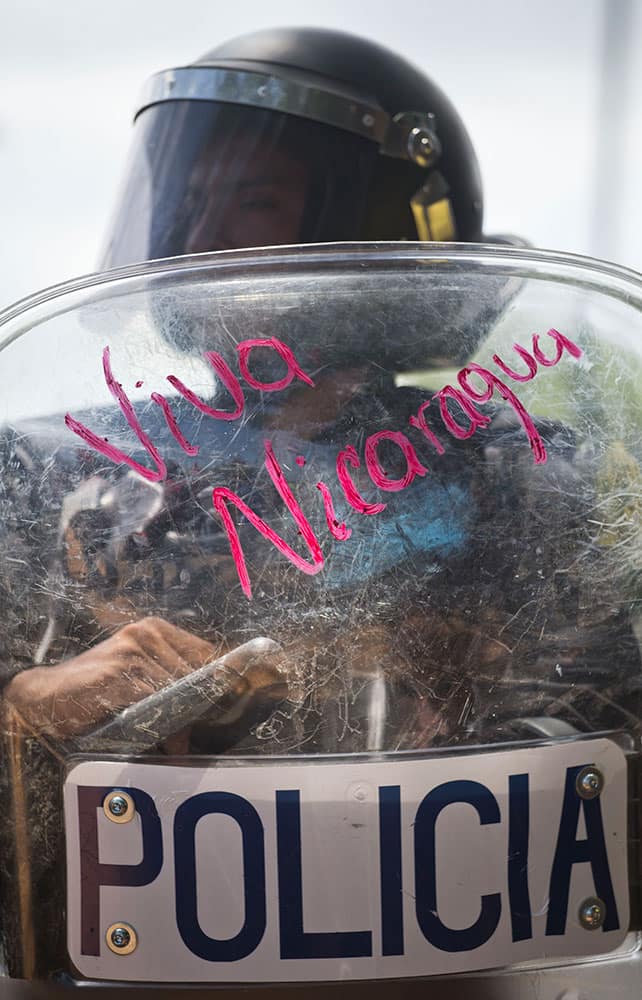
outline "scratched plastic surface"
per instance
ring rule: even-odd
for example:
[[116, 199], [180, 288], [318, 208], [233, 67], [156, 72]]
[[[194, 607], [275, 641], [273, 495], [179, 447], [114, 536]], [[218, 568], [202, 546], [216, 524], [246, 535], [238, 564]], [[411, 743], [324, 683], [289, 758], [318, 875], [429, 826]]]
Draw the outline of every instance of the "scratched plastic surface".
[[639, 742], [642, 621], [642, 292], [638, 277], [609, 265], [524, 250], [402, 246], [216, 254], [128, 269], [61, 287], [0, 316], [2, 344], [0, 578], [5, 802], [17, 819], [3, 850], [5, 960], [14, 975], [26, 971], [19, 943], [26, 919], [36, 924], [38, 976], [64, 965], [64, 943], [50, 929], [61, 925], [59, 766], [74, 752], [138, 754], [353, 754], [469, 746], [622, 729]]

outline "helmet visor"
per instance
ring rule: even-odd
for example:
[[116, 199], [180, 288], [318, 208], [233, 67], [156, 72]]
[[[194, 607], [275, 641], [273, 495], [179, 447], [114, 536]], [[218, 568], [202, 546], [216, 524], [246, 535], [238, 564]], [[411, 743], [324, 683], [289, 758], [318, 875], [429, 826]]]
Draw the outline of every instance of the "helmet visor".
[[378, 144], [360, 136], [313, 121], [280, 112], [230, 104], [187, 100], [165, 102], [150, 107], [137, 120], [137, 133], [126, 178], [101, 263], [103, 268], [182, 254], [247, 247], [347, 240], [363, 232], [368, 185], [378, 158]]

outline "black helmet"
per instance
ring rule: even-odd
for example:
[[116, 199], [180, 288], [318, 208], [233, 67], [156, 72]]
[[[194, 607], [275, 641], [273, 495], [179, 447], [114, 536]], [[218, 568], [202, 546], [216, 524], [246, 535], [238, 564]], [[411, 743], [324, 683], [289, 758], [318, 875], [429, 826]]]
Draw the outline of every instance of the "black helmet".
[[477, 161], [468, 134], [449, 100], [432, 81], [399, 56], [376, 43], [329, 29], [262, 30], [225, 43], [187, 67], [163, 71], [149, 80], [136, 117], [137, 135], [129, 170], [102, 261], [104, 267], [198, 251], [279, 244], [372, 240], [456, 240], [474, 243], [482, 238], [482, 193]]

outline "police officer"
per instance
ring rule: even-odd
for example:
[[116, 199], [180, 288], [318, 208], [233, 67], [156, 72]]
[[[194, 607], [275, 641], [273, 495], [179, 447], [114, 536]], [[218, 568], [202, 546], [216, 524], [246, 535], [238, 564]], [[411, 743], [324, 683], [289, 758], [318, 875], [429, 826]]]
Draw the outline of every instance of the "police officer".
[[[369, 41], [329, 30], [288, 29], [258, 32], [227, 42], [187, 67], [161, 72], [148, 81], [137, 116], [133, 155], [101, 263], [107, 267], [187, 253], [255, 246], [351, 240], [455, 240], [472, 242], [482, 240], [482, 190], [476, 158], [466, 130], [450, 102], [432, 81], [397, 55]], [[66, 737], [90, 730], [110, 715], [216, 656], [226, 645], [207, 641], [156, 617], [130, 623], [90, 649], [63, 661], [54, 669], [38, 667], [19, 673], [8, 685], [4, 697], [37, 731]], [[356, 377], [353, 368], [346, 364], [321, 380], [317, 395], [342, 405]], [[56, 655], [48, 636], [39, 654], [46, 663]]]
[[[530, 490], [530, 457], [512, 453], [520, 429], [506, 416], [495, 419], [485, 438], [451, 442], [431, 460], [430, 484], [399, 502], [390, 496], [374, 542], [361, 539], [358, 560], [346, 555], [318, 586], [288, 574], [257, 543], [253, 566], [266, 593], [251, 606], [239, 595], [227, 537], [198, 515], [211, 484], [196, 467], [172, 466], [166, 487], [151, 490], [128, 473], [105, 482], [103, 462], [72, 468], [55, 535], [54, 582], [41, 590], [54, 596], [35, 656], [13, 661], [4, 694], [5, 729], [33, 733], [63, 758], [70, 748], [215, 752], [374, 751], [549, 734], [541, 718], [557, 714], [570, 730], [616, 725], [625, 701], [636, 695], [641, 658], [624, 614], [608, 612], [609, 584], [589, 616], [578, 592], [577, 553], [591, 547], [584, 520], [594, 497], [583, 478], [582, 457], [571, 432], [556, 422], [540, 422], [549, 450], [545, 489]], [[329, 31], [287, 30], [253, 34], [225, 44], [190, 66], [159, 73], [148, 85], [137, 118], [133, 157], [103, 257], [105, 267], [203, 251], [349, 240], [428, 240], [474, 242], [483, 239], [481, 186], [475, 156], [460, 118], [433, 83], [399, 57], [370, 42]], [[396, 386], [395, 371], [430, 365], [421, 351], [426, 338], [398, 330], [384, 351], [379, 340], [355, 355], [353, 344], [337, 345], [337, 362], [315, 373], [316, 388], [292, 384], [275, 405], [247, 393], [265, 428], [295, 428], [322, 464], [351, 427], [363, 434], [405, 426], [426, 394]], [[444, 326], [443, 352], [453, 360], [469, 355], [511, 297], [509, 287], [499, 290], [490, 308], [445, 293], [431, 336]], [[216, 692], [216, 725], [191, 726], [171, 693], [187, 678], [229, 655], [226, 687]], [[45, 488], [52, 462], [37, 455], [37, 438], [18, 433], [6, 442], [6, 463], [26, 504]], [[601, 697], [603, 651], [618, 649], [623, 688], [613, 699]], [[589, 682], [578, 705], [558, 676], [560, 641], [566, 650], [563, 669]], [[260, 484], [252, 494], [252, 511], [271, 522], [275, 505]], [[548, 537], [541, 533], [554, 495], [567, 498]], [[262, 648], [247, 648], [243, 640], [267, 622], [273, 627]], [[176, 329], [170, 305], [153, 318], [164, 336]], [[262, 426], [249, 418], [241, 427], [248, 455]], [[182, 409], [180, 425], [192, 445], [212, 424], [188, 426]], [[570, 572], [541, 584], [541, 572], [563, 559]], [[43, 848], [43, 873], [33, 881], [43, 898], [52, 861]], [[293, 344], [304, 370], [314, 359], [313, 344]], [[236, 462], [233, 489], [259, 478]], [[132, 706], [144, 704], [148, 715], [123, 719]], [[38, 556], [46, 572], [51, 549], [43, 544]], [[268, 644], [275, 639], [286, 648], [283, 656]]]
[[[482, 240], [482, 193], [477, 162], [468, 135], [454, 108], [433, 82], [399, 56], [371, 42], [329, 30], [285, 29], [255, 33], [226, 42], [189, 66], [161, 72], [147, 83], [136, 118], [136, 134], [129, 170], [106, 245], [103, 263], [106, 267], [172, 255], [255, 246], [348, 240]], [[73, 656], [67, 637], [65, 658], [53, 669], [37, 666], [17, 674], [6, 687], [5, 700], [36, 730], [63, 738], [87, 732], [116, 712], [225, 652], [228, 637], [204, 621], [199, 636], [157, 616], [142, 618], [140, 613], [131, 620], [100, 620], [99, 631], [108, 637]], [[349, 343], [341, 362], [318, 377], [314, 398], [306, 388], [303, 406], [323, 406], [325, 425], [339, 424], [349, 410], [384, 412], [389, 423], [412, 406], [412, 391], [400, 392], [391, 381], [375, 385], [364, 367], [356, 370]], [[459, 356], [466, 356], [499, 314], [496, 302], [493, 314], [485, 317], [482, 306], [459, 322]], [[400, 332], [389, 350], [392, 369], [411, 367], [411, 353]], [[50, 628], [40, 644], [39, 660], [49, 663], [62, 659]], [[292, 394], [278, 419], [302, 425], [297, 393]], [[72, 537], [83, 511], [62, 522], [61, 538]], [[573, 467], [563, 464], [555, 471], [568, 485], [578, 477]], [[387, 640], [375, 630], [373, 642], [376, 649]], [[500, 651], [491, 642], [486, 655], [492, 659]], [[415, 644], [427, 642], [423, 625]], [[462, 635], [461, 620], [448, 634]], [[560, 456], [569, 452], [562, 435]], [[381, 361], [381, 344], [373, 351]]]

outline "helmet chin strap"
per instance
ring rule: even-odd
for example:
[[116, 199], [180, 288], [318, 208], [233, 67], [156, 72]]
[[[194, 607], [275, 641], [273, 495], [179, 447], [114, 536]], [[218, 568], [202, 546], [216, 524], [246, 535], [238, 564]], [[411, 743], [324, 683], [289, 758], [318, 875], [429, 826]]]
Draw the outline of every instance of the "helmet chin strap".
[[449, 242], [457, 240], [457, 231], [448, 187], [442, 175], [437, 171], [432, 171], [426, 182], [415, 194], [411, 200], [410, 204], [418, 236], [421, 241]]

